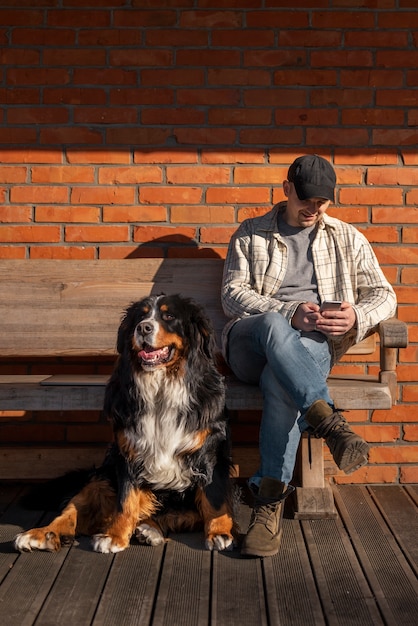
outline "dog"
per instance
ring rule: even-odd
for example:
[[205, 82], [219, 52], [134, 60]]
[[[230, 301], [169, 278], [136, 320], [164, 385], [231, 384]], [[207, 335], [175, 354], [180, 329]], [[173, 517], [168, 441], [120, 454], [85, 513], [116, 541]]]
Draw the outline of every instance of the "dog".
[[196, 530], [203, 527], [206, 548], [210, 550], [231, 550], [238, 532], [234, 518], [235, 499], [231, 470], [230, 445], [224, 406], [225, 391], [223, 378], [216, 366], [216, 348], [213, 328], [202, 306], [193, 300], [179, 295], [162, 295], [145, 298], [130, 305], [124, 313], [117, 335], [118, 357], [105, 391], [104, 412], [113, 425], [113, 441], [100, 468], [92, 470], [84, 485], [75, 492], [62, 511], [49, 525], [19, 533], [13, 543], [18, 551], [44, 550], [55, 551], [74, 540], [75, 535], [91, 535], [93, 550], [103, 553], [114, 553], [126, 549], [134, 535], [140, 543], [156, 546], [164, 542], [168, 531]]

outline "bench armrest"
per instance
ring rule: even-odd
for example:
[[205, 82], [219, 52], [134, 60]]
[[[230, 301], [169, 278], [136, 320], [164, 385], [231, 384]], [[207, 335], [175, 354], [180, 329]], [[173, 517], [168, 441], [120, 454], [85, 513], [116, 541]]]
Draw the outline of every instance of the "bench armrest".
[[408, 331], [406, 323], [396, 318], [390, 318], [390, 319], [383, 321], [379, 324], [378, 330], [380, 338], [381, 346], [384, 348], [405, 348], [408, 343]]
[[397, 375], [396, 371], [398, 356], [398, 348], [406, 348], [408, 341], [407, 325], [402, 321], [395, 318], [391, 318], [380, 323], [378, 330], [380, 337], [380, 371], [379, 376], [380, 382], [387, 384], [391, 392], [393, 404], [395, 404], [397, 399]]

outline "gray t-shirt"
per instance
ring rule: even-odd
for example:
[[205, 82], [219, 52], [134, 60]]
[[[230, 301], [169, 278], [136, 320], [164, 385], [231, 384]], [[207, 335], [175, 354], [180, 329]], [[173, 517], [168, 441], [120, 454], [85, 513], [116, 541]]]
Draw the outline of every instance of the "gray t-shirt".
[[279, 232], [285, 242], [288, 252], [288, 264], [285, 277], [280, 287], [276, 297], [283, 301], [308, 301], [320, 304], [319, 303], [317, 284], [312, 254], [312, 243], [315, 238], [317, 231], [317, 224], [307, 228], [290, 226], [284, 220], [279, 214], [278, 223]]

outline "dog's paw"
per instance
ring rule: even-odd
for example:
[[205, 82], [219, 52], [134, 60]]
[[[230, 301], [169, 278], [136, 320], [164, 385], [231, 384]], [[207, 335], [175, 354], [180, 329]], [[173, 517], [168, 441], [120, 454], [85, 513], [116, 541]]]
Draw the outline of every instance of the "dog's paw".
[[122, 543], [109, 535], [103, 534], [97, 534], [92, 537], [92, 547], [95, 552], [104, 553], [116, 553], [124, 550], [127, 546]]
[[234, 541], [232, 536], [226, 535], [217, 534], [215, 535], [211, 535], [206, 538], [205, 545], [207, 550], [214, 551], [212, 550], [220, 551], [224, 551], [224, 550], [228, 551], [233, 550], [234, 546]]
[[54, 532], [41, 529], [33, 529], [28, 531], [20, 533], [14, 538], [14, 545], [15, 549], [21, 552], [29, 552], [33, 550], [58, 551], [61, 547], [60, 539]]
[[160, 531], [156, 527], [149, 525], [145, 523], [141, 523], [135, 530], [135, 535], [139, 543], [143, 544], [147, 544], [153, 546], [157, 546], [164, 543], [164, 537]]

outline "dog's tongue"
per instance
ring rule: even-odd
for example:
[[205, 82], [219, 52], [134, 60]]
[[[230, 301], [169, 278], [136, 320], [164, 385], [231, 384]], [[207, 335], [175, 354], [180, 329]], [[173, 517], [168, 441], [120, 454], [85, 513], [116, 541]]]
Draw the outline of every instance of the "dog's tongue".
[[138, 355], [144, 362], [151, 363], [160, 361], [164, 359], [168, 356], [169, 350], [168, 346], [157, 350], [147, 349], [143, 349], [139, 351]]

